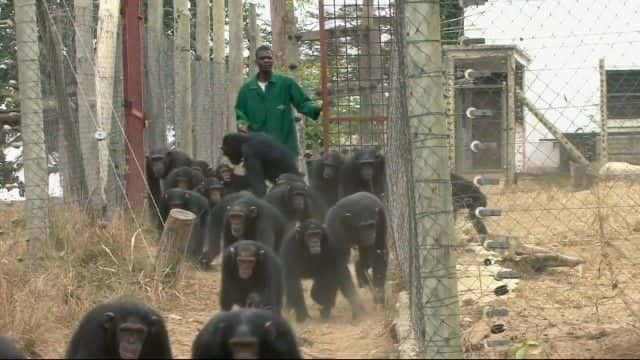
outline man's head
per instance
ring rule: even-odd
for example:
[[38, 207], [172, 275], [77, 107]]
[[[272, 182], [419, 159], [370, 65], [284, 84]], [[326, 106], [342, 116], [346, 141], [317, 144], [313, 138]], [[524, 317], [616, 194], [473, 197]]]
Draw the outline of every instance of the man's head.
[[272, 72], [273, 62], [273, 56], [271, 47], [267, 45], [262, 45], [256, 49], [255, 56], [256, 57], [255, 61], [258, 68], [259, 72], [264, 73], [268, 73]]

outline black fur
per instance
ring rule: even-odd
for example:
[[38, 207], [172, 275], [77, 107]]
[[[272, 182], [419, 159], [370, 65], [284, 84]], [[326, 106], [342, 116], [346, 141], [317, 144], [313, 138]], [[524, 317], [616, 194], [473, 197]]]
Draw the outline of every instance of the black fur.
[[[263, 198], [281, 212], [286, 218], [288, 227], [298, 221], [303, 221], [312, 218], [322, 221], [326, 213], [327, 208], [320, 195], [315, 192], [301, 179], [294, 178], [289, 179], [280, 177], [282, 182], [271, 188], [269, 192]], [[295, 193], [304, 193], [304, 209], [301, 210], [293, 208], [292, 199]]]
[[[147, 326], [148, 332], [140, 354], [139, 358], [157, 358], [170, 359], [172, 356], [168, 334], [162, 316], [155, 310], [143, 303], [132, 301], [118, 301], [98, 305], [85, 315], [71, 339], [65, 357], [70, 358], [109, 358], [116, 359], [120, 357], [116, 340], [117, 327], [123, 322], [134, 319], [138, 322]], [[110, 320], [104, 315], [111, 312], [115, 317]]]
[[[373, 269], [372, 284], [376, 291], [375, 302], [384, 303], [384, 288], [388, 263], [388, 255], [386, 239], [387, 231], [387, 222], [385, 209], [383, 204], [375, 195], [365, 192], [359, 192], [341, 199], [327, 212], [326, 223], [328, 234], [334, 241], [343, 242], [350, 247], [358, 247], [358, 259], [355, 265], [356, 274], [359, 286], [364, 287], [370, 284], [367, 276], [369, 269]], [[366, 243], [363, 237], [364, 233], [361, 227], [364, 224], [370, 224], [371, 234], [370, 243]]]
[[[346, 284], [350, 283], [353, 290], [353, 283], [347, 267], [349, 250], [344, 242], [332, 241], [328, 236], [325, 228], [319, 220], [311, 219], [302, 223], [297, 227], [290, 230], [283, 241], [280, 256], [285, 269], [285, 282], [287, 306], [294, 309], [297, 321], [303, 321], [310, 317], [305, 302], [301, 279], [312, 279], [311, 298], [323, 308], [323, 312], [327, 317], [335, 304], [335, 298], [340, 284]], [[322, 231], [321, 250], [319, 254], [312, 254], [305, 238], [308, 231]], [[345, 297], [353, 296], [349, 299], [352, 304], [356, 304], [354, 311], [354, 317], [358, 317], [361, 310], [359, 300], [354, 295], [356, 291], [352, 293], [346, 292]]]
[[[225, 195], [250, 189], [251, 185], [247, 176], [235, 174], [232, 167], [227, 164], [220, 164], [215, 171], [215, 175], [219, 180], [223, 182]], [[226, 180], [223, 174], [225, 170], [230, 174]]]
[[202, 255], [204, 241], [206, 234], [207, 218], [209, 207], [208, 200], [198, 193], [194, 191], [175, 188], [167, 191], [163, 194], [160, 211], [163, 221], [166, 221], [172, 209], [181, 209], [189, 211], [196, 215], [196, 221], [193, 226], [187, 252], [192, 260], [199, 261]]
[[264, 196], [267, 189], [265, 180], [275, 183], [278, 176], [284, 173], [299, 173], [294, 156], [289, 152], [287, 148], [268, 135], [261, 133], [241, 134], [243, 133], [232, 133], [224, 136], [222, 148], [224, 155], [228, 157], [233, 165], [237, 165], [244, 161], [244, 167], [251, 185], [250, 189], [257, 196]]
[[257, 359], [301, 359], [295, 335], [288, 323], [282, 318], [268, 311], [256, 309], [241, 309], [235, 311], [219, 313], [210, 320], [200, 332], [193, 343], [191, 357], [195, 359], [225, 359], [240, 358], [240, 353], [235, 356], [229, 341], [234, 338], [243, 339], [255, 339], [257, 343]]
[[177, 188], [179, 184], [179, 180], [183, 179], [187, 181], [187, 190], [193, 190], [200, 186], [204, 180], [203, 174], [191, 167], [185, 166], [184, 167], [180, 167], [173, 170], [167, 176], [164, 182], [164, 191], [171, 190], [169, 189]]
[[[365, 148], [356, 150], [345, 162], [340, 173], [339, 199], [361, 191], [372, 193], [382, 200], [386, 188], [385, 157], [377, 148]], [[362, 174], [363, 162], [370, 162], [373, 169], [373, 176], [370, 182], [363, 179]]]
[[[224, 250], [222, 266], [222, 276], [220, 294], [220, 308], [225, 311], [230, 311], [233, 305], [245, 307], [248, 299], [253, 299], [253, 307], [268, 308], [280, 316], [282, 308], [284, 276], [281, 262], [274, 251], [270, 248], [258, 242], [250, 240], [243, 240], [235, 243]], [[251, 279], [242, 279], [238, 274], [236, 258], [243, 251], [251, 251], [256, 258]]]
[[220, 254], [225, 222], [225, 216], [227, 209], [233, 202], [246, 196], [254, 196], [249, 191], [240, 191], [223, 196], [222, 201], [210, 210], [207, 217], [207, 223], [206, 228], [207, 232], [203, 248], [203, 253], [200, 261], [204, 267], [208, 267], [212, 260]]
[[[252, 195], [242, 197], [231, 204], [228, 208], [225, 214], [224, 226], [223, 245], [225, 248], [237, 241], [251, 239], [261, 243], [277, 251], [286, 227], [286, 218], [281, 214], [279, 210], [264, 200]], [[230, 222], [229, 215], [233, 211], [243, 212], [245, 221], [243, 238], [238, 238], [233, 235]], [[257, 214], [253, 217], [250, 210], [254, 206]]]
[[453, 205], [455, 211], [466, 209], [468, 210], [468, 217], [478, 234], [488, 234], [487, 228], [482, 220], [475, 215], [475, 210], [479, 207], [487, 207], [487, 199], [484, 193], [472, 182], [456, 174], [451, 173], [452, 195]]
[[309, 181], [312, 189], [321, 195], [322, 198], [328, 207], [333, 206], [338, 200], [338, 191], [341, 171], [344, 163], [344, 158], [338, 151], [332, 150], [326, 153], [323, 153], [321, 159], [311, 161], [309, 166], [310, 172]]

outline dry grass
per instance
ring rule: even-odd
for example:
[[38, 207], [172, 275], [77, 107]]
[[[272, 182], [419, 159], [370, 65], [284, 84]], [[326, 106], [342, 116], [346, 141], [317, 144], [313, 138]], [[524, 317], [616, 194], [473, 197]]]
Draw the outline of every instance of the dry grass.
[[[0, 219], [4, 219], [0, 226], [3, 231], [0, 240], [0, 326], [3, 334], [14, 338], [24, 351], [32, 355], [41, 354], [47, 356], [62, 355], [70, 332], [83, 314], [98, 303], [116, 298], [132, 297], [154, 303], [155, 299], [152, 290], [152, 263], [153, 255], [139, 238], [132, 253], [131, 243], [134, 229], [123, 214], [116, 214], [104, 229], [90, 224], [78, 209], [68, 206], [52, 206], [52, 256], [36, 263], [27, 262], [24, 222], [20, 220], [23, 210], [21, 204], [0, 208]], [[150, 233], [145, 235], [146, 242], [154, 238]]]
[[[601, 183], [588, 190], [574, 192], [569, 189], [563, 179], [555, 179], [551, 182], [537, 180], [524, 181], [513, 189], [505, 190], [499, 187], [488, 188], [489, 206], [504, 209], [503, 216], [489, 220], [487, 226], [491, 233], [520, 236], [528, 244], [542, 247], [566, 255], [582, 258], [586, 263], [574, 269], [566, 268], [548, 269], [541, 273], [522, 273], [523, 277], [508, 297], [496, 298], [491, 292], [486, 278], [478, 280], [479, 269], [486, 272], [487, 268], [482, 264], [483, 256], [461, 249], [458, 263], [462, 274], [469, 278], [459, 290], [467, 293], [468, 300], [461, 308], [466, 329], [478, 321], [482, 306], [489, 304], [506, 307], [511, 311], [507, 318], [493, 321], [504, 321], [508, 330], [503, 335], [515, 341], [535, 340], [542, 344], [550, 357], [623, 357], [640, 342], [640, 309], [637, 303], [640, 293], [638, 282], [640, 275], [640, 184], [636, 181], [611, 181]], [[481, 351], [467, 354], [472, 357], [486, 357], [505, 356], [501, 352]], [[620, 333], [625, 333], [625, 343], [616, 340]]]

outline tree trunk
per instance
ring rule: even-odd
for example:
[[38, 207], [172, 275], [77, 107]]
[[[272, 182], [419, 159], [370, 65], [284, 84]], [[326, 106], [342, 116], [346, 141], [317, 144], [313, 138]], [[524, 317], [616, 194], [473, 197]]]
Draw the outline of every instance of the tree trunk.
[[211, 105], [210, 68], [210, 56], [209, 37], [210, 23], [209, 19], [210, 13], [208, 0], [198, 0], [196, 10], [196, 69], [198, 75], [196, 79], [196, 87], [198, 96], [195, 98], [196, 104], [194, 151], [195, 158], [207, 161], [212, 164], [212, 132]]
[[188, 211], [180, 209], [172, 209], [169, 214], [160, 240], [160, 248], [157, 254], [155, 266], [155, 274], [156, 286], [163, 289], [174, 288], [180, 278], [180, 269], [187, 250], [196, 219], [196, 215]]
[[124, 203], [125, 193], [126, 189], [124, 189], [126, 165], [125, 160], [125, 150], [124, 131], [126, 124], [126, 118], [124, 112], [123, 51], [122, 31], [123, 27], [119, 25], [117, 33], [116, 53], [114, 73], [113, 98], [114, 108], [112, 114], [112, 122], [117, 125], [112, 126], [109, 138], [110, 160], [107, 185], [108, 189], [107, 196], [108, 203], [114, 208], [121, 207]]
[[49, 45], [48, 58], [57, 106], [59, 131], [62, 136], [62, 143], [61, 153], [64, 153], [63, 176], [69, 192], [64, 194], [65, 198], [76, 202], [80, 207], [84, 206], [87, 189], [81, 153], [78, 129], [69, 99], [66, 93], [66, 79], [62, 39], [64, 34], [58, 17], [55, 24], [45, 3], [42, 7], [42, 21], [44, 28], [42, 32], [43, 42]]
[[94, 59], [93, 37], [94, 31], [93, 15], [94, 9], [92, 0], [75, 0], [74, 5], [76, 34], [75, 35], [77, 84], [77, 110], [80, 145], [90, 207], [92, 214], [102, 207], [99, 189], [98, 147], [94, 135], [96, 128], [95, 90]]
[[39, 63], [39, 48], [35, 0], [14, 0], [16, 39], [21, 122], [21, 129], [23, 137], [23, 148], [24, 170], [26, 193], [25, 213], [28, 243], [30, 256], [34, 259], [45, 256], [49, 248], [48, 238], [49, 232], [48, 187], [47, 154], [45, 150], [40, 68]]
[[191, 67], [190, 44], [190, 15], [188, 5], [188, 0], [174, 0], [174, 47], [175, 103], [176, 115], [175, 119], [176, 141], [176, 147], [193, 157], [193, 132], [191, 100]]
[[248, 34], [249, 50], [249, 54], [247, 62], [247, 67], [249, 70], [249, 75], [253, 75], [256, 71], [254, 59], [255, 59], [255, 54], [257, 47], [261, 45], [260, 42], [261, 42], [260, 31], [257, 22], [256, 4], [252, 3], [249, 6], [249, 30]]
[[286, 68], [285, 58], [286, 50], [286, 23], [280, 19], [285, 19], [287, 5], [285, 0], [270, 0], [271, 21], [272, 35], [272, 48], [274, 64], [275, 69], [280, 72], [284, 72]]
[[243, 67], [243, 17], [242, 13], [243, 5], [243, 0], [228, 1], [229, 31], [229, 66], [228, 70], [229, 78], [229, 86], [228, 88], [229, 98], [227, 130], [231, 132], [236, 130], [235, 104], [238, 92], [244, 80]]
[[222, 138], [228, 128], [227, 116], [226, 116], [228, 100], [228, 94], [226, 90], [226, 86], [225, 45], [224, 41], [225, 37], [225, 0], [212, 0], [211, 14], [212, 24], [213, 46], [213, 62], [212, 66], [213, 74], [213, 89], [212, 93], [213, 97], [212, 102], [213, 111], [212, 148], [212, 152], [211, 157], [214, 163], [218, 163], [221, 157], [220, 149]]
[[165, 101], [163, 91], [164, 86], [162, 76], [162, 62], [165, 46], [165, 40], [163, 24], [163, 14], [164, 8], [161, 0], [156, 6], [147, 6], [147, 26], [146, 35], [147, 45], [146, 49], [147, 59], [147, 76], [148, 86], [147, 88], [149, 104], [147, 112], [147, 131], [146, 142], [148, 150], [163, 147], [167, 145], [166, 131], [167, 123], [163, 108]]
[[100, 193], [103, 204], [107, 204], [106, 191], [110, 164], [109, 149], [110, 140], [109, 136], [112, 127], [114, 76], [117, 39], [117, 32], [120, 16], [120, 0], [105, 0], [100, 3], [97, 35], [96, 68], [97, 73], [96, 80], [97, 117], [98, 129], [96, 136], [98, 139], [98, 154], [100, 185]]

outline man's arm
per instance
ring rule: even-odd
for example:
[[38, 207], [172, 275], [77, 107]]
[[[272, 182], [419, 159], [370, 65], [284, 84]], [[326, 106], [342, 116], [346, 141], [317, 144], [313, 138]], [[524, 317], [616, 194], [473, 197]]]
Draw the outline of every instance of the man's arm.
[[237, 127], [240, 132], [248, 132], [249, 124], [250, 122], [247, 115], [245, 110], [246, 100], [246, 96], [243, 88], [241, 88], [237, 96], [235, 107]]
[[295, 80], [291, 79], [291, 101], [294, 107], [301, 113], [315, 120], [319, 117], [321, 111], [321, 107], [312, 100], [308, 96]]

